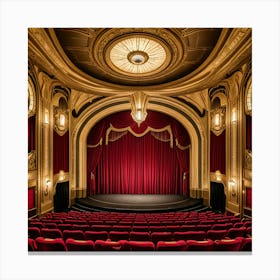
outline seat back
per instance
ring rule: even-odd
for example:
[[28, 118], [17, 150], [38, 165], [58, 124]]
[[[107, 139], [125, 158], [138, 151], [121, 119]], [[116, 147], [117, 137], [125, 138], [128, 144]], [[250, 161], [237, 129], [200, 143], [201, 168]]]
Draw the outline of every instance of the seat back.
[[36, 241], [37, 250], [40, 251], [67, 251], [67, 249], [64, 242], [62, 238], [57, 238], [53, 239], [41, 237], [37, 237], [35, 241]]
[[52, 229], [46, 228], [42, 228], [41, 231], [41, 236], [45, 238], [49, 238], [53, 239], [57, 238], [61, 238], [63, 237], [62, 232], [58, 229]]
[[158, 241], [156, 247], [156, 251], [185, 251], [186, 249], [186, 242], [182, 240], [178, 240], [180, 241]]
[[31, 238], [28, 238], [28, 251], [37, 251], [37, 248], [35, 240]]
[[206, 239], [208, 240], [199, 241], [193, 240], [187, 240], [186, 243], [186, 251], [213, 251], [214, 245], [214, 241], [210, 239]]
[[84, 236], [85, 234], [85, 239], [88, 240], [96, 241], [97, 240], [104, 240], [104, 241], [108, 239], [108, 235], [107, 231], [85, 231]]
[[151, 234], [151, 241], [155, 244], [157, 244], [158, 241], [173, 241], [173, 234], [170, 232], [154, 232], [152, 233]]
[[134, 241], [151, 241], [150, 233], [148, 232], [137, 232], [131, 231], [133, 232], [130, 232], [129, 240]]
[[240, 251], [242, 243], [242, 240], [240, 239], [223, 239], [219, 240], [215, 240], [214, 245], [214, 251]]
[[77, 240], [70, 238], [68, 238], [65, 243], [66, 246], [68, 251], [94, 251], [95, 249], [94, 242], [91, 240]]
[[217, 240], [225, 238], [227, 235], [227, 230], [211, 230], [213, 229], [207, 231], [207, 238], [213, 240]]
[[153, 242], [149, 241], [130, 241], [129, 240], [128, 245], [131, 251], [153, 251], [155, 250], [155, 246]]
[[123, 249], [122, 247], [122, 243], [117, 241], [110, 241], [96, 240], [95, 245], [96, 252], [97, 251], [119, 251]]
[[63, 238], [65, 242], [68, 238], [72, 238], [78, 240], [85, 240], [83, 231], [79, 230], [64, 230], [63, 233]]
[[41, 236], [41, 232], [39, 228], [35, 227], [28, 227], [28, 237], [35, 240], [37, 237]]
[[187, 231], [185, 232], [174, 232], [174, 240], [204, 240], [206, 237], [206, 235], [205, 231]]
[[245, 227], [242, 227], [238, 228], [231, 228], [228, 230], [228, 234], [227, 234], [229, 238], [233, 239], [237, 237], [245, 237], [246, 233], [246, 229]]
[[111, 241], [127, 240], [129, 239], [129, 232], [125, 231], [110, 231], [109, 234], [109, 239], [113, 240]]

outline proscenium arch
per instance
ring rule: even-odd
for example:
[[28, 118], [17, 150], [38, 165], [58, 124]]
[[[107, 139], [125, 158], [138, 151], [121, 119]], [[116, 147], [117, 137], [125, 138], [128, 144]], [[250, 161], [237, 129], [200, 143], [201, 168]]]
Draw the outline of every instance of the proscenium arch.
[[[116, 98], [111, 98], [104, 100], [102, 100], [91, 106], [80, 117], [74, 129], [71, 139], [71, 147], [72, 156], [71, 167], [72, 175], [70, 179], [71, 190], [76, 190], [76, 196], [81, 197], [85, 197], [87, 192], [87, 178], [85, 170], [87, 170], [87, 137], [91, 129], [102, 119], [110, 114], [122, 111], [131, 110], [130, 98], [127, 96]], [[203, 129], [203, 125], [201, 120], [192, 109], [185, 106], [174, 99], [166, 97], [149, 97], [149, 101], [147, 106], [147, 110], [151, 110], [166, 114], [179, 121], [189, 134], [191, 142], [190, 159], [190, 194], [192, 190], [202, 190], [207, 181], [207, 165], [204, 163], [207, 162], [206, 151], [206, 146], [205, 135], [202, 134]]]

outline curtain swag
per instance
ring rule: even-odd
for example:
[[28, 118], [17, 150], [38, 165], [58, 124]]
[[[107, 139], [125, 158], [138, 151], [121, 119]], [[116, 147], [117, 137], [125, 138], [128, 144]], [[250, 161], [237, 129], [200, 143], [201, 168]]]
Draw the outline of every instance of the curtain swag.
[[[149, 126], [147, 128], [143, 133], [138, 133], [134, 132], [130, 126], [123, 128], [115, 128], [111, 123], [110, 126], [107, 130], [106, 133], [106, 141], [105, 143], [107, 146], [109, 141], [115, 141], [119, 139], [127, 133], [123, 133], [125, 132], [128, 132], [132, 134], [133, 136], [138, 137], [142, 137], [146, 135], [147, 133], [151, 132], [155, 133], [166, 132], [164, 131], [168, 132], [169, 136], [170, 136], [169, 139], [163, 136], [163, 134], [161, 138], [158, 134], [156, 137], [153, 133], [152, 135], [158, 140], [166, 142], [170, 141], [170, 148], [173, 148], [173, 137], [172, 130], [170, 125], [165, 126], [165, 127], [158, 129], [153, 128]], [[113, 139], [110, 136], [111, 132], [116, 132], [121, 133], [118, 138], [115, 133]]]

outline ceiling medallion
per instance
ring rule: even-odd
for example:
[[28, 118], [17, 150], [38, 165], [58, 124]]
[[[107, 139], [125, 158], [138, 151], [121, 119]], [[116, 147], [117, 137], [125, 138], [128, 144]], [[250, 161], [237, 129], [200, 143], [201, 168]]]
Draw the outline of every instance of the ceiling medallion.
[[108, 63], [115, 71], [120, 72], [124, 72], [129, 75], [148, 75], [156, 73], [162, 70], [168, 65], [169, 61], [167, 54], [167, 48], [164, 44], [152, 37], [148, 36], [139, 35], [135, 34], [134, 36], [124, 37], [112, 44], [108, 51], [107, 59]]

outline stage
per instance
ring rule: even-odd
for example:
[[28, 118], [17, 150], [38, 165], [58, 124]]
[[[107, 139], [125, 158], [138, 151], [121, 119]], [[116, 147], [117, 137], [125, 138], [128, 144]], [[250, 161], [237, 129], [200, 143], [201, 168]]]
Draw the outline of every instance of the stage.
[[108, 194], [106, 195], [100, 194], [84, 198], [76, 199], [76, 201], [74, 209], [85, 211], [111, 211], [148, 212], [152, 212], [183, 211], [190, 211], [199, 209], [203, 208], [203, 203], [202, 199], [197, 199], [186, 197], [179, 195], [141, 195], [119, 194]]

